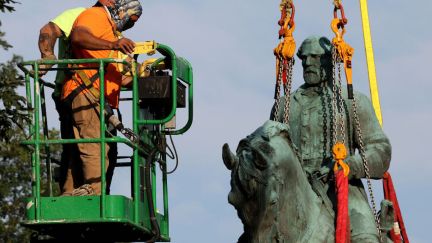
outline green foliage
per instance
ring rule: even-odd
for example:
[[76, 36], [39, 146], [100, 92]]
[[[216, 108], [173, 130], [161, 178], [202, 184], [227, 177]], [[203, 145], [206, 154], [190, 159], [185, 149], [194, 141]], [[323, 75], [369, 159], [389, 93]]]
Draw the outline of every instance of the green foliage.
[[6, 143], [3, 138], [0, 144], [0, 206], [0, 241], [7, 242], [24, 242], [28, 237], [28, 232], [19, 226], [19, 222], [23, 219], [25, 206], [22, 200], [30, 195], [31, 169], [29, 151], [18, 144], [24, 137], [22, 130], [12, 125], [11, 130], [15, 130], [15, 133], [9, 133]]
[[[7, 50], [12, 47], [8, 42], [3, 39], [3, 38], [5, 34], [4, 32], [0, 31], [0, 47], [1, 47], [5, 50]], [[1, 27], [1, 23], [0, 21], [0, 25]]]
[[[0, 242], [10, 243], [15, 242], [29, 242], [30, 231], [19, 226], [25, 215], [25, 209], [24, 198], [31, 196], [31, 161], [30, 150], [19, 143], [27, 139], [28, 132], [27, 128], [31, 121], [25, 98], [19, 94], [18, 90], [23, 87], [24, 83], [23, 77], [16, 67], [17, 63], [22, 62], [22, 57], [14, 55], [12, 59], [5, 63], [0, 63]], [[15, 7], [11, 6], [19, 2], [12, 0], [0, 0], [0, 12], [13, 12]], [[5, 33], [0, 30], [0, 48], [7, 50], [12, 47], [4, 38]], [[50, 147], [51, 153], [55, 157], [60, 157], [60, 145]], [[50, 137], [58, 138], [58, 131], [52, 130], [50, 133]], [[45, 173], [46, 167], [42, 164], [40, 169]], [[43, 147], [41, 154], [47, 154]], [[47, 184], [43, 181], [43, 185]]]
[[16, 133], [15, 129], [10, 129], [13, 127], [24, 129], [22, 125], [30, 121], [27, 114], [26, 99], [17, 93], [17, 88], [24, 85], [23, 77], [18, 72], [16, 68], [16, 64], [22, 61], [22, 58], [18, 56], [14, 56], [11, 60], [6, 63], [0, 63], [0, 105], [2, 106], [0, 110], [0, 140], [7, 143], [9, 139], [13, 137], [13, 134]]
[[1, 10], [4, 14], [5, 11], [11, 12], [15, 11], [14, 7], [11, 5], [14, 4], [20, 3], [14, 0], [0, 0], [0, 12]]
[[[29, 121], [28, 111], [26, 107], [25, 98], [18, 94], [17, 89], [24, 84], [23, 78], [16, 68], [16, 64], [22, 61], [22, 57], [14, 56], [11, 60], [5, 63], [0, 63], [0, 182], [0, 242], [24, 242], [28, 241], [29, 231], [19, 227], [19, 222], [23, 219], [25, 206], [22, 200], [30, 195], [31, 171], [29, 151], [18, 144], [25, 139], [25, 130], [24, 128]], [[1, 45], [6, 42], [0, 42]]]
[[30, 121], [28, 115], [24, 97], [20, 96], [17, 92], [17, 88], [24, 84], [22, 75], [19, 74], [15, 65], [23, 59], [18, 56], [14, 56], [11, 60], [5, 63], [0, 63], [0, 182], [0, 241], [5, 242], [25, 242], [28, 237], [29, 231], [18, 226], [23, 217], [25, 208], [22, 200], [30, 195], [31, 171], [29, 151], [18, 144], [23, 140], [25, 140], [24, 127]]
[[[5, 12], [11, 12], [15, 11], [14, 6], [13, 8], [12, 4], [20, 3], [19, 2], [12, 0], [0, 0], [0, 11], [4, 13]], [[0, 30], [0, 47], [1, 47], [5, 50], [7, 50], [12, 47], [7, 41], [3, 39], [5, 33]], [[0, 22], [0, 27], [1, 25], [1, 20]]]

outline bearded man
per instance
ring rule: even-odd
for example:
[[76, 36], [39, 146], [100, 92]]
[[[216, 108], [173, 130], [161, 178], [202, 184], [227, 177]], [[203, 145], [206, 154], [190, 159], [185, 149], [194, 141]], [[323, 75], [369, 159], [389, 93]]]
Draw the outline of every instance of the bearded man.
[[[334, 164], [331, 151], [333, 144], [333, 126], [335, 119], [332, 114], [332, 99], [333, 93], [332, 70], [333, 66], [332, 59], [332, 43], [325, 37], [319, 37], [313, 36], [306, 39], [299, 48], [297, 55], [302, 60], [304, 84], [290, 95], [290, 106], [289, 117], [290, 137], [297, 148], [301, 157], [302, 165], [314, 190], [332, 214], [334, 214], [336, 201], [334, 176], [331, 169]], [[366, 177], [362, 159], [358, 152], [360, 147], [359, 135], [355, 129], [352, 105], [353, 100], [347, 98], [347, 92], [342, 88], [343, 109], [345, 135], [344, 139], [348, 154], [345, 162], [350, 166], [349, 181], [349, 211], [351, 231], [351, 243], [376, 243], [380, 242], [372, 211], [369, 204], [361, 179]], [[353, 92], [356, 99], [357, 111], [365, 154], [371, 178], [381, 179], [384, 173], [388, 170], [391, 156], [391, 146], [388, 139], [381, 129], [370, 102], [366, 96], [358, 92]], [[277, 121], [283, 122], [284, 106], [280, 105]], [[284, 104], [286, 97], [282, 97], [279, 104]], [[274, 109], [274, 105], [271, 117], [273, 121]]]

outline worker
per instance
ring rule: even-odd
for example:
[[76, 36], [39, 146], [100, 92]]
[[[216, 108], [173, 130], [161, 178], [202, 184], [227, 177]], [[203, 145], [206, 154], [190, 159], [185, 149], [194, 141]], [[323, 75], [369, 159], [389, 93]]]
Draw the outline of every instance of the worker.
[[[334, 162], [331, 155], [333, 132], [332, 125], [335, 120], [332, 116], [331, 105], [331, 99], [333, 95], [332, 68], [332, 43], [325, 37], [312, 36], [306, 39], [299, 48], [297, 55], [302, 60], [304, 84], [290, 95], [290, 112], [289, 117], [290, 137], [300, 153], [304, 170], [308, 176], [315, 191], [319, 191], [319, 197], [326, 197], [333, 204], [328, 208], [335, 208], [336, 200], [334, 182], [331, 171]], [[356, 130], [352, 104], [353, 100], [347, 98], [347, 93], [344, 88], [342, 93], [345, 110], [344, 114], [345, 144], [349, 154], [345, 161], [350, 166], [349, 179], [349, 212], [351, 228], [351, 243], [371, 243], [380, 242], [372, 211], [371, 211], [361, 179], [366, 178], [366, 174], [361, 157], [355, 150], [360, 150], [359, 134]], [[388, 170], [391, 156], [391, 146], [388, 139], [381, 129], [370, 102], [367, 97], [359, 92], [354, 92], [357, 102], [357, 111], [363, 139], [365, 154], [368, 163], [370, 176], [375, 179], [382, 178], [384, 173]], [[284, 106], [280, 104], [278, 121], [283, 122]], [[279, 103], [284, 105], [286, 97], [282, 97]], [[270, 119], [273, 119], [274, 112], [274, 108]], [[318, 183], [323, 186], [314, 187]]]
[[[132, 27], [142, 13], [142, 8], [138, 0], [118, 0], [111, 6], [107, 7], [99, 3], [81, 13], [74, 23], [70, 36], [72, 54], [77, 59], [97, 58], [107, 58], [117, 56], [117, 50], [130, 55], [134, 50], [135, 43], [127, 38], [121, 37], [119, 33]], [[61, 100], [72, 116], [71, 128], [75, 139], [100, 138], [99, 97], [99, 76], [94, 64], [79, 64], [78, 68], [92, 68], [94, 69], [78, 70], [68, 79], [64, 83], [62, 89]], [[78, 153], [72, 153], [73, 157], [68, 164], [68, 171], [61, 195], [101, 195], [101, 148], [100, 143], [78, 143]], [[105, 70], [104, 83], [105, 87], [104, 94], [107, 104], [112, 108], [118, 108], [120, 88], [125, 83], [121, 74], [117, 69], [117, 64], [108, 64]], [[107, 145], [105, 157], [108, 165], [107, 153], [110, 149]], [[86, 79], [91, 80], [92, 85], [86, 85]], [[82, 174], [82, 179], [78, 175]]]
[[[58, 59], [69, 59], [74, 57], [71, 54], [69, 38], [73, 24], [77, 18], [86, 8], [80, 7], [79, 7], [66, 10], [46, 24], [40, 29], [38, 44], [42, 60], [56, 60], [57, 58], [53, 51], [58, 38]], [[66, 76], [67, 70], [66, 72], [67, 64], [58, 64], [59, 69], [56, 74], [54, 90], [52, 94], [56, 109], [59, 114], [60, 126], [60, 134], [62, 139], [72, 138], [69, 124], [71, 121], [70, 113], [61, 114], [66, 109], [62, 109], [60, 99], [61, 89]], [[63, 148], [61, 156], [60, 165], [58, 176], [60, 190], [62, 190], [66, 176], [68, 167], [66, 160], [71, 156], [67, 153], [75, 150], [76, 144], [62, 144]], [[110, 164], [115, 166], [117, 154], [117, 143], [110, 143], [110, 152], [109, 154]], [[44, 76], [53, 65], [48, 65], [42, 64], [38, 73], [40, 77]], [[113, 7], [115, 0], [98, 0], [99, 3], [108, 7]], [[108, 169], [110, 176], [107, 176], [107, 188], [108, 194], [112, 176], [113, 166]], [[65, 147], [70, 147], [66, 149]]]

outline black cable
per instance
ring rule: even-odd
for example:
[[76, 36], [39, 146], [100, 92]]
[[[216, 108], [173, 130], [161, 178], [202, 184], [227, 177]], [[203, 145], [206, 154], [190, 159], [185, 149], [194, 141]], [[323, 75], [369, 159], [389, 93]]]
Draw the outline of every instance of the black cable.
[[167, 152], [164, 153], [171, 159], [175, 159], [175, 155], [172, 150], [171, 147], [168, 146], [168, 143], [166, 147], [168, 149], [169, 153]]
[[[153, 142], [160, 148], [160, 152], [164, 154], [171, 159], [175, 159], [176, 161], [175, 166], [171, 171], [167, 172], [166, 173], [163, 167], [167, 167], [167, 165], [166, 161], [162, 160], [158, 160], [159, 162], [159, 167], [162, 172], [166, 174], [171, 174], [177, 170], [179, 163], [178, 156], [175, 145], [173, 141], [171, 133], [170, 135], [169, 135], [171, 143], [173, 147], [173, 149], [165, 142], [161, 139], [160, 134], [159, 132], [153, 139]], [[169, 152], [165, 152], [167, 148]]]
[[152, 239], [147, 242], [154, 242], [159, 239], [160, 239], [160, 230], [159, 226], [157, 222], [154, 208], [153, 197], [151, 181], [151, 164], [158, 150], [157, 148], [154, 148], [149, 154], [147, 158], [147, 166], [145, 166], [145, 181], [147, 190], [146, 191], [147, 199], [148, 203], [149, 213], [151, 224], [151, 228], [153, 235]]
[[173, 141], [172, 136], [173, 135], [169, 134], [170, 140], [173, 147], [175, 158], [176, 161], [175, 166], [171, 171], [165, 173], [167, 174], [171, 174], [177, 170], [179, 163], [178, 156], [175, 145]]

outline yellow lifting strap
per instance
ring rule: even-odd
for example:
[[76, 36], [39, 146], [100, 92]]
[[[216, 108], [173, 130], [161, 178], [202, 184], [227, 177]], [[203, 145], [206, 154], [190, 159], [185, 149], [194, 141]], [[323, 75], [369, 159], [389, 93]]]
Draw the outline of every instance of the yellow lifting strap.
[[363, 30], [366, 59], [368, 71], [370, 90], [371, 99], [373, 107], [375, 111], [376, 116], [381, 126], [383, 125], [382, 113], [381, 112], [380, 102], [377, 82], [375, 65], [374, 60], [374, 56], [372, 44], [371, 34], [369, 22], [367, 0], [360, 0], [360, 5], [362, 24]]

